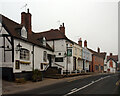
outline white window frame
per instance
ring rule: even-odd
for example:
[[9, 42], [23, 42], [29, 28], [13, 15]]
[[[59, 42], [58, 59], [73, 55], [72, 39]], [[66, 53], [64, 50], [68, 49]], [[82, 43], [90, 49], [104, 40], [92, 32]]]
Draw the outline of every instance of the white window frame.
[[30, 60], [30, 51], [28, 49], [22, 48], [21, 47], [20, 54], [20, 59], [25, 60]]

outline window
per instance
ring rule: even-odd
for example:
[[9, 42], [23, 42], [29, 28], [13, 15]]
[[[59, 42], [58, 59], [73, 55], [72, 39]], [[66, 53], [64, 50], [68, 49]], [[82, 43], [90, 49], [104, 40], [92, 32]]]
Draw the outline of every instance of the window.
[[55, 57], [55, 62], [63, 62], [63, 58], [61, 57], [57, 57], [56, 59]]
[[43, 63], [41, 63], [41, 69], [43, 69]]
[[23, 25], [23, 28], [21, 30], [21, 36], [25, 38], [27, 38], [27, 32], [25, 27]]
[[104, 64], [104, 66], [107, 66], [107, 64]]
[[43, 56], [43, 61], [46, 62], [47, 62], [47, 53], [48, 52], [44, 51]]
[[98, 65], [95, 65], [95, 70], [98, 70], [99, 69]]
[[20, 59], [27, 60], [31, 59], [30, 58], [30, 54], [29, 50], [22, 48], [21, 47], [20, 54]]
[[61, 55], [61, 53], [58, 54]]
[[103, 66], [101, 66], [101, 70], [103, 70]]

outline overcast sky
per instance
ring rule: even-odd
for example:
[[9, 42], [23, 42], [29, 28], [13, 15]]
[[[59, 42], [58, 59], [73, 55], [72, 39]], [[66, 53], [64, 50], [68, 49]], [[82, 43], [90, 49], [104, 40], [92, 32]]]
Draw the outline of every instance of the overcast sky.
[[[1, 0], [0, 3], [0, 13], [13, 20], [19, 23], [21, 23], [21, 12], [26, 11], [27, 8], [29, 8], [32, 15], [32, 28], [34, 32], [39, 32], [59, 28], [60, 24], [65, 23], [66, 35], [67, 37], [76, 42], [77, 42], [80, 37], [81, 37], [83, 41], [83, 43], [85, 39], [88, 43], [88, 47], [91, 48], [96, 51], [98, 46], [102, 52], [104, 51], [108, 53], [108, 55], [111, 51], [113, 54], [118, 54], [118, 0], [24, 0], [24, 3], [23, 0], [13, 0], [14, 1], [8, 0]], [[27, 3], [27, 7], [22, 7]]]

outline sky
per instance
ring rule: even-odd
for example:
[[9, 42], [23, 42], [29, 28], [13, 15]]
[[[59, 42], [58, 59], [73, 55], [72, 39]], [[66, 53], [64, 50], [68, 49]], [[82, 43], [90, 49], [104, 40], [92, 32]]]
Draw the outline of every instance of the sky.
[[[101, 52], [107, 52], [108, 56], [110, 54], [108, 53], [118, 54], [118, 0], [24, 0], [24, 3], [23, 0], [1, 0], [0, 3], [0, 13], [9, 18], [19, 23], [21, 23], [21, 12], [25, 11], [25, 13], [28, 7], [32, 16], [32, 30], [35, 32], [39, 32], [46, 31], [52, 29], [58, 29], [60, 25], [64, 22], [65, 26], [66, 36], [70, 39], [76, 42], [78, 42], [79, 37], [80, 39], [81, 37], [83, 42], [82, 46], [84, 46], [84, 40], [87, 40], [88, 47], [96, 51], [99, 46]], [[27, 4], [25, 8], [24, 5]]]

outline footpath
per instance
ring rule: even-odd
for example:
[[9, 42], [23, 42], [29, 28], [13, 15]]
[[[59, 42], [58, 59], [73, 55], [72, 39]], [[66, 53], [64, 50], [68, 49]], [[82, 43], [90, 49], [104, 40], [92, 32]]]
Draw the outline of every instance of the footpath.
[[58, 79], [44, 78], [43, 81], [36, 82], [28, 81], [24, 82], [26, 83], [20, 83], [10, 82], [3, 80], [2, 81], [2, 94], [5, 94], [3, 95], [8, 94], [14, 94], [18, 92], [21, 92], [34, 89], [37, 88], [38, 88], [50, 85], [57, 83], [69, 81], [80, 79], [85, 78], [96, 75], [106, 74], [108, 73], [90, 73], [86, 75], [82, 75], [71, 77], [62, 78]]

